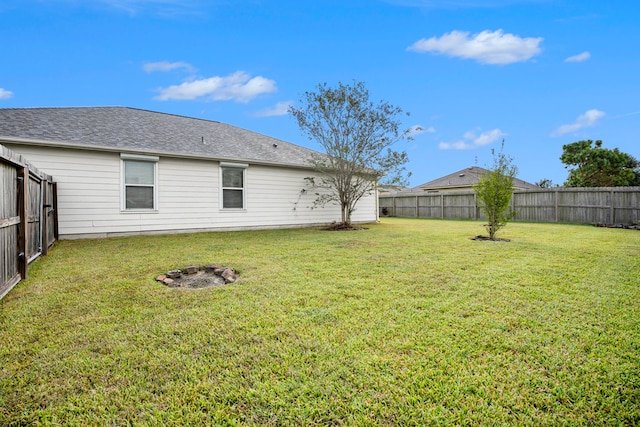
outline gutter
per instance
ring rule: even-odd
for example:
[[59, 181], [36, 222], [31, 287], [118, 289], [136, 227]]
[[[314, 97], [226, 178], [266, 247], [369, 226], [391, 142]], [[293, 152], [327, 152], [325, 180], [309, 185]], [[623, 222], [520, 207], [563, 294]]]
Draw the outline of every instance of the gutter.
[[184, 159], [237, 162], [246, 162], [257, 165], [270, 166], [284, 166], [297, 169], [314, 170], [311, 165], [304, 165], [292, 163], [288, 163], [274, 162], [242, 158], [208, 156], [204, 155], [196, 155], [185, 153], [180, 153], [122, 147], [116, 147], [100, 146], [85, 144], [72, 143], [61, 141], [54, 141], [38, 139], [9, 137], [0, 135], [0, 144], [13, 144], [39, 146], [54, 148], [76, 149], [79, 150], [104, 152], [123, 153], [123, 152], [136, 154], [153, 155], [163, 157], [180, 158]]

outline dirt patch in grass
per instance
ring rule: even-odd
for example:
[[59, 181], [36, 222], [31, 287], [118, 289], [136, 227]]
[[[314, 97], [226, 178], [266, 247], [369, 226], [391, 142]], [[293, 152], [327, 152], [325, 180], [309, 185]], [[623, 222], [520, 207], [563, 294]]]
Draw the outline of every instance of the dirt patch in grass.
[[228, 267], [211, 265], [200, 267], [194, 266], [190, 266], [183, 269], [170, 270], [166, 274], [162, 274], [157, 277], [156, 281], [160, 282], [169, 287], [176, 288], [185, 288], [198, 289], [216, 286], [220, 286], [237, 281], [239, 275], [235, 270]]

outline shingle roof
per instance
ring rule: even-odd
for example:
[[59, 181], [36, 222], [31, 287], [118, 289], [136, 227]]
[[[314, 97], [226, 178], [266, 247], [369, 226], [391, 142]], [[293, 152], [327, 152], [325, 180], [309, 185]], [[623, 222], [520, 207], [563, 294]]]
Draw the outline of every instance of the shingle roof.
[[168, 155], [173, 155], [294, 166], [309, 166], [308, 159], [317, 152], [294, 144], [219, 122], [125, 107], [61, 107], [57, 108], [14, 108], [0, 109], [0, 140], [24, 139], [47, 143], [88, 148], [117, 149]]
[[[470, 187], [476, 184], [483, 173], [488, 172], [488, 170], [474, 166], [453, 173], [417, 186], [412, 189], [414, 191], [418, 191], [454, 188]], [[519, 179], [515, 177], [513, 180], [514, 188], [519, 189], [532, 189], [537, 188], [535, 185]]]

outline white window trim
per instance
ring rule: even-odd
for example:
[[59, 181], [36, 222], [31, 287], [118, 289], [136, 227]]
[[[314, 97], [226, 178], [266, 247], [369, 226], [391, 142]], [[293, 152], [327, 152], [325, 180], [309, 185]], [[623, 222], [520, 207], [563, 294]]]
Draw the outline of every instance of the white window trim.
[[[232, 211], [241, 212], [245, 212], [247, 209], [247, 193], [246, 170], [249, 166], [248, 164], [240, 163], [220, 162], [219, 167], [219, 210], [227, 212]], [[243, 208], [224, 208], [224, 189], [228, 189], [225, 187], [223, 187], [223, 176], [222, 176], [224, 168], [236, 168], [243, 169], [243, 185], [242, 189], [243, 201]], [[230, 188], [231, 189], [237, 189], [235, 188]]]
[[[136, 154], [120, 153], [121, 163], [121, 213], [156, 213], [158, 210], [158, 167], [159, 157], [157, 156], [140, 155]], [[135, 209], [126, 208], [126, 193], [125, 170], [125, 161], [127, 160], [144, 161], [153, 163], [154, 168], [153, 203], [153, 208]]]

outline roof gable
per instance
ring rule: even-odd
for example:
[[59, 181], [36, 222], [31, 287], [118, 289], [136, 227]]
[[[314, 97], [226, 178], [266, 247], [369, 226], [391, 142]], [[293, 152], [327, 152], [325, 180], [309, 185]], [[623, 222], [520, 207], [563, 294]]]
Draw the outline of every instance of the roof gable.
[[[472, 166], [437, 179], [425, 183], [415, 187], [411, 190], [416, 191], [439, 190], [444, 190], [452, 188], [470, 188], [477, 183], [483, 174], [489, 172], [489, 170], [476, 166]], [[517, 178], [513, 178], [514, 188], [519, 189], [531, 189], [538, 188], [534, 185]]]
[[62, 107], [58, 108], [28, 108], [0, 109], [0, 139], [18, 139], [83, 148], [144, 152], [160, 154], [227, 160], [238, 160], [279, 165], [308, 166], [308, 159], [318, 152], [291, 143], [219, 122], [125, 107]]

